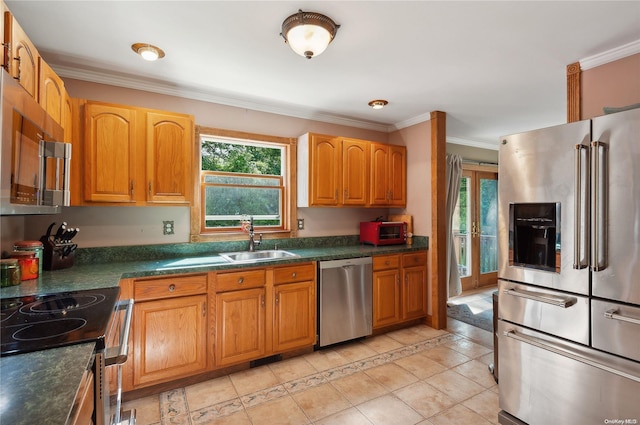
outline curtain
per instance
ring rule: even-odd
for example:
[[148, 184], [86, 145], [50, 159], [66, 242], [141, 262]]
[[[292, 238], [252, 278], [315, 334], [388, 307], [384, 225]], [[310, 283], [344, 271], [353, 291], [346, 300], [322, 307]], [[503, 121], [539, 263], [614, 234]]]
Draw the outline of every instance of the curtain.
[[458, 155], [446, 154], [446, 205], [447, 227], [447, 299], [458, 295], [462, 292], [462, 288], [458, 270], [458, 261], [456, 256], [453, 231], [453, 217], [454, 211], [459, 195], [459, 191], [462, 173], [462, 158]]

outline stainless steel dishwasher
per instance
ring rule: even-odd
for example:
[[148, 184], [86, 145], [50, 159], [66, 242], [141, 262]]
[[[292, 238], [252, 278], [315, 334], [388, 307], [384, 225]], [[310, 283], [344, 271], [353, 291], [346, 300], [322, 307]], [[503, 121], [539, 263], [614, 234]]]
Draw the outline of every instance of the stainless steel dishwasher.
[[325, 261], [319, 262], [319, 319], [318, 324], [319, 340], [318, 345], [321, 347], [369, 335], [372, 334], [372, 257]]

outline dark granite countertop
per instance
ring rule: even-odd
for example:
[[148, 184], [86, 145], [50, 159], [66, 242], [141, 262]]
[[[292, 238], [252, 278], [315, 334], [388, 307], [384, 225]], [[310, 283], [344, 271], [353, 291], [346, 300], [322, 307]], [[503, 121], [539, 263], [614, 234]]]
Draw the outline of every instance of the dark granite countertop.
[[[19, 286], [0, 288], [0, 298], [8, 298], [26, 295], [51, 293], [117, 286], [121, 278], [145, 277], [239, 268], [280, 265], [293, 263], [363, 257], [428, 249], [428, 238], [414, 238], [414, 244], [382, 247], [344, 243], [344, 238], [322, 238], [321, 244], [304, 243], [289, 247], [282, 242], [280, 248], [297, 254], [301, 257], [246, 264], [229, 263], [216, 253], [241, 250], [225, 245], [210, 253], [202, 252], [202, 247], [194, 248], [194, 244], [182, 244], [177, 248], [173, 246], [161, 246], [150, 255], [149, 247], [114, 249], [87, 249], [83, 260], [71, 268], [53, 271], [44, 271], [38, 279], [22, 282]], [[9, 400], [6, 404], [0, 404], [0, 423], [22, 424], [43, 423], [58, 425], [65, 425], [82, 376], [92, 357], [94, 344], [82, 344], [0, 358], [0, 400]], [[137, 257], [148, 257], [137, 261], [125, 261]], [[163, 253], [162, 258], [152, 258], [159, 252]], [[266, 245], [263, 249], [275, 249]]]

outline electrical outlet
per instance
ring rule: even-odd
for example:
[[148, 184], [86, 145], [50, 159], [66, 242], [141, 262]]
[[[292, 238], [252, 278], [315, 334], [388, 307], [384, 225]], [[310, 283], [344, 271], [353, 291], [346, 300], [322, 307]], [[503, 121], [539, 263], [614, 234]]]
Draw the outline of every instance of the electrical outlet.
[[298, 230], [303, 230], [304, 228], [304, 219], [297, 219], [297, 226]]
[[170, 221], [163, 221], [163, 235], [173, 235], [174, 233], [174, 221], [172, 220]]

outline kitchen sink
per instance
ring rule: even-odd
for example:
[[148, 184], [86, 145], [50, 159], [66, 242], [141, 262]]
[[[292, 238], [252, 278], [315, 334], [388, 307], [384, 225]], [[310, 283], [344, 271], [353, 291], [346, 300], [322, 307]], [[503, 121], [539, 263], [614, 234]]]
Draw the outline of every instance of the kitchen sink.
[[237, 263], [250, 263], [255, 262], [276, 260], [292, 258], [296, 258], [300, 255], [282, 250], [261, 250], [257, 251], [245, 251], [222, 253], [218, 254], [228, 262]]

